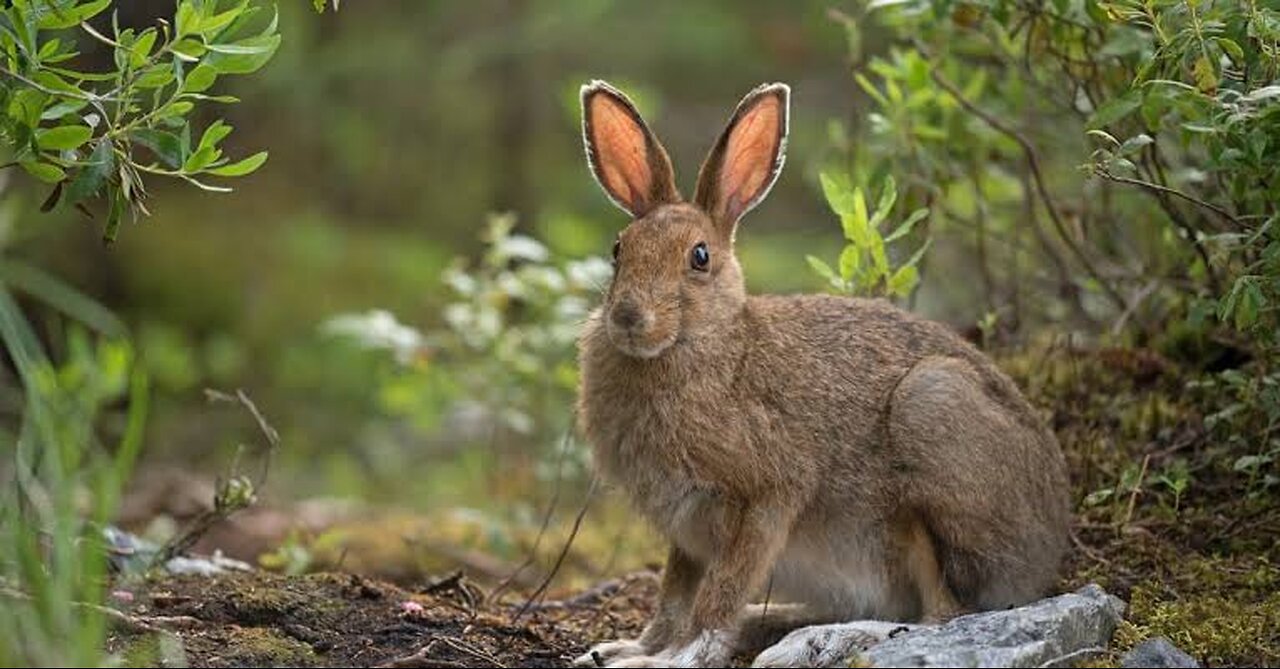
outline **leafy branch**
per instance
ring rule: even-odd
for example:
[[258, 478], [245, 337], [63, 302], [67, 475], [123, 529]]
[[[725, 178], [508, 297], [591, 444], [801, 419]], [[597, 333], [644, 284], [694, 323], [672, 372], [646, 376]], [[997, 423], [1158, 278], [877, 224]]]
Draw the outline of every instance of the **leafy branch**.
[[[104, 240], [115, 240], [124, 212], [147, 214], [144, 174], [180, 179], [205, 190], [225, 193], [229, 188], [207, 182], [210, 177], [232, 178], [251, 174], [267, 161], [266, 151], [233, 161], [220, 148], [233, 129], [221, 120], [212, 121], [196, 138], [190, 116], [199, 105], [239, 102], [234, 96], [209, 94], [219, 77], [255, 73], [271, 59], [280, 43], [275, 5], [267, 0], [178, 0], [173, 19], [161, 19], [146, 29], [122, 28], [114, 14], [106, 32], [90, 23], [110, 7], [111, 0], [15, 0], [0, 13], [0, 141], [15, 163], [39, 180], [53, 186], [43, 208], [74, 207], [91, 216], [90, 204], [102, 200], [107, 211]], [[71, 67], [79, 55], [72, 37], [76, 30], [111, 49], [115, 69], [103, 73]]]

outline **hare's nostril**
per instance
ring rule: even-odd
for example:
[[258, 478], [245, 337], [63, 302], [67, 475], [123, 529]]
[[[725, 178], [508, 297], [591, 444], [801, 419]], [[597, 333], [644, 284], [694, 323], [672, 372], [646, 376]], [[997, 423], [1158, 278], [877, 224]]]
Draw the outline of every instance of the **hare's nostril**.
[[639, 309], [630, 302], [620, 302], [611, 309], [611, 318], [616, 326], [625, 329], [631, 329], [641, 321], [641, 315]]

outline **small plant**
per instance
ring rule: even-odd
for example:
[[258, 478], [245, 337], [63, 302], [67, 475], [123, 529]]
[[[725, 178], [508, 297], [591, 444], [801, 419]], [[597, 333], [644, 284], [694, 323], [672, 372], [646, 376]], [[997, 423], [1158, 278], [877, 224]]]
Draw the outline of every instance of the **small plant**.
[[835, 270], [819, 258], [811, 255], [806, 258], [811, 267], [838, 292], [857, 295], [908, 297], [919, 282], [918, 264], [929, 245], [928, 240], [904, 262], [896, 266], [891, 263], [887, 249], [888, 245], [906, 236], [916, 224], [928, 215], [928, 209], [916, 209], [884, 236], [880, 228], [888, 222], [898, 197], [895, 180], [890, 176], [886, 178], [875, 211], [869, 212], [862, 188], [853, 186], [847, 173], [826, 171], [820, 175], [823, 192], [830, 207], [839, 216], [846, 243], [840, 255]]
[[514, 232], [515, 219], [510, 216], [492, 216], [482, 235], [486, 250], [477, 264], [460, 258], [444, 272], [442, 280], [452, 299], [442, 310], [443, 328], [427, 332], [402, 324], [386, 311], [336, 316], [322, 328], [331, 334], [348, 337], [366, 347], [392, 352], [400, 370], [387, 378], [381, 393], [387, 411], [429, 431], [439, 428], [441, 403], [457, 414], [468, 416], [467, 423], [488, 426], [485, 441], [501, 430], [545, 446], [545, 454], [554, 454], [562, 435], [570, 429], [571, 408], [577, 384], [576, 337], [595, 295], [611, 274], [611, 263], [597, 256], [574, 261], [557, 258], [538, 240]]
[[1173, 495], [1172, 511], [1176, 515], [1180, 508], [1182, 497], [1190, 486], [1192, 479], [1186, 460], [1180, 458], [1175, 460], [1162, 471], [1156, 478], [1156, 482], [1162, 486]]

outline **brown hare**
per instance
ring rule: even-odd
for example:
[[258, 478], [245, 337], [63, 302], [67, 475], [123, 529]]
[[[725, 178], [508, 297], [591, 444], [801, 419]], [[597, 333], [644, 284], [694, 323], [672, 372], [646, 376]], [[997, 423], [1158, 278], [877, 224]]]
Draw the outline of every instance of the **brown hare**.
[[[784, 84], [761, 85], [741, 101], [702, 166], [691, 202], [681, 198], [666, 152], [625, 95], [598, 80], [582, 88], [583, 125], [589, 168], [610, 198], [633, 218], [614, 243], [615, 275], [581, 335], [579, 421], [601, 475], [625, 489], [638, 509], [671, 541], [656, 615], [639, 639], [602, 643], [577, 661], [615, 666], [722, 666], [736, 653], [758, 648], [761, 630], [849, 620], [932, 621], [968, 611], [1009, 607], [1035, 599], [1053, 584], [1064, 552], [1069, 516], [1065, 463], [1056, 441], [1017, 388], [990, 360], [943, 325], [925, 321], [882, 301], [818, 295], [748, 296], [733, 247], [739, 219], [766, 196], [784, 163], [790, 91]], [[771, 603], [763, 610], [746, 605], [767, 590]]]

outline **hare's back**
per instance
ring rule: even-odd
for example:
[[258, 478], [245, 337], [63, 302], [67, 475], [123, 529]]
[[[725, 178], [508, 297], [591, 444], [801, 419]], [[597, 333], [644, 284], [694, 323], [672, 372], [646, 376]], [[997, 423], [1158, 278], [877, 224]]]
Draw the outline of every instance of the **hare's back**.
[[841, 377], [865, 375], [874, 372], [868, 366], [878, 367], [887, 376], [897, 379], [919, 360], [931, 356], [955, 357], [982, 364], [982, 355], [946, 325], [918, 317], [884, 300], [820, 295], [770, 296], [750, 297], [747, 310], [752, 335], [758, 344], [758, 352], [788, 365], [811, 372], [820, 365]]

